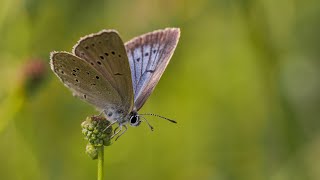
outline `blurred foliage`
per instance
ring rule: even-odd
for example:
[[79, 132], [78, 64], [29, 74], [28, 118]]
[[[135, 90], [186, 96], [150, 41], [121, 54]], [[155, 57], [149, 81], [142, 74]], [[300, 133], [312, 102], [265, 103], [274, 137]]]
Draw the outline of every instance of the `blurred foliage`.
[[[23, 179], [41, 180], [62, 179], [96, 179], [96, 163], [85, 155], [85, 142], [81, 133], [80, 123], [88, 116], [99, 113], [87, 104], [73, 97], [68, 89], [64, 87], [49, 69], [49, 53], [54, 50], [71, 51], [72, 46], [84, 35], [104, 29], [114, 28], [120, 32], [124, 41], [146, 32], [167, 27], [181, 27], [181, 38], [171, 62], [154, 92], [141, 111], [160, 114], [177, 120], [179, 124], [175, 125], [151, 116], [148, 121], [155, 127], [154, 133], [150, 131], [145, 123], [137, 128], [130, 128], [124, 136], [105, 151], [105, 164], [106, 179], [200, 179], [235, 180], [262, 179], [281, 180], [320, 179], [320, 161], [318, 157], [320, 150], [320, 66], [319, 62], [320, 52], [320, 2], [316, 0], [301, 1], [297, 0], [240, 0], [150, 0], [87, 1], [81, 0], [1, 0], [0, 5], [0, 83], [0, 179], [18, 180]], [[29, 63], [36, 61], [45, 66], [32, 66], [35, 73], [24, 74]]]

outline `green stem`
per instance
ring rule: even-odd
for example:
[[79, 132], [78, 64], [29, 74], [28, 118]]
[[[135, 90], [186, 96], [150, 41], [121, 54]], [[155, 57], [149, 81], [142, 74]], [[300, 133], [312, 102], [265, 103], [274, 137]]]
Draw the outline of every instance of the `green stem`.
[[98, 180], [103, 180], [104, 178], [104, 147], [103, 145], [99, 147], [98, 148]]

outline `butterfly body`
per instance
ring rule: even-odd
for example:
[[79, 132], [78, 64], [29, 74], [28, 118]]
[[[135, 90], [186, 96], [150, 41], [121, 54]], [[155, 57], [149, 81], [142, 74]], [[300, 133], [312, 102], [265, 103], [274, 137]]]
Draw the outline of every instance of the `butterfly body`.
[[75, 96], [91, 104], [99, 110], [103, 112], [106, 118], [113, 123], [118, 123], [120, 127], [128, 123], [133, 126], [137, 126], [141, 123], [138, 112], [151, 94], [168, 64], [176, 46], [180, 35], [180, 30], [177, 28], [166, 28], [166, 29], [154, 31], [135, 38], [124, 44], [116, 30], [104, 30], [84, 37], [73, 47], [73, 53], [63, 52], [52, 52], [50, 59], [51, 68], [65, 86], [69, 88]]

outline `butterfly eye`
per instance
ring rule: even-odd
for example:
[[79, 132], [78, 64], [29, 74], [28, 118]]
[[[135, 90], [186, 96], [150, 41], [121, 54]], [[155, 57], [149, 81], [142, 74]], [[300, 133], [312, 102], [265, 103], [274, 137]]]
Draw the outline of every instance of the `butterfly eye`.
[[133, 126], [139, 126], [141, 122], [139, 118], [139, 116], [133, 115], [135, 116], [131, 116], [130, 121], [130, 125]]

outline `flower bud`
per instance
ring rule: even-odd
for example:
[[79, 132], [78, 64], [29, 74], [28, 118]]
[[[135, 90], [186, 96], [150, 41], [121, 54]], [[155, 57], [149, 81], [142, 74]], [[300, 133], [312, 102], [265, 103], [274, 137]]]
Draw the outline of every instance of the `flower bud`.
[[86, 148], [86, 153], [93, 159], [95, 159], [97, 155], [96, 156], [97, 151], [97, 147], [102, 146], [109, 146], [111, 143], [112, 130], [112, 126], [108, 127], [111, 123], [103, 117], [99, 117], [91, 116], [93, 117], [88, 117], [85, 121], [81, 123], [82, 130], [82, 134], [85, 135], [85, 139], [88, 140], [88, 144]]
[[96, 160], [98, 156], [98, 152], [96, 147], [89, 143], [88, 143], [86, 147], [86, 154], [94, 160], [95, 158]]

